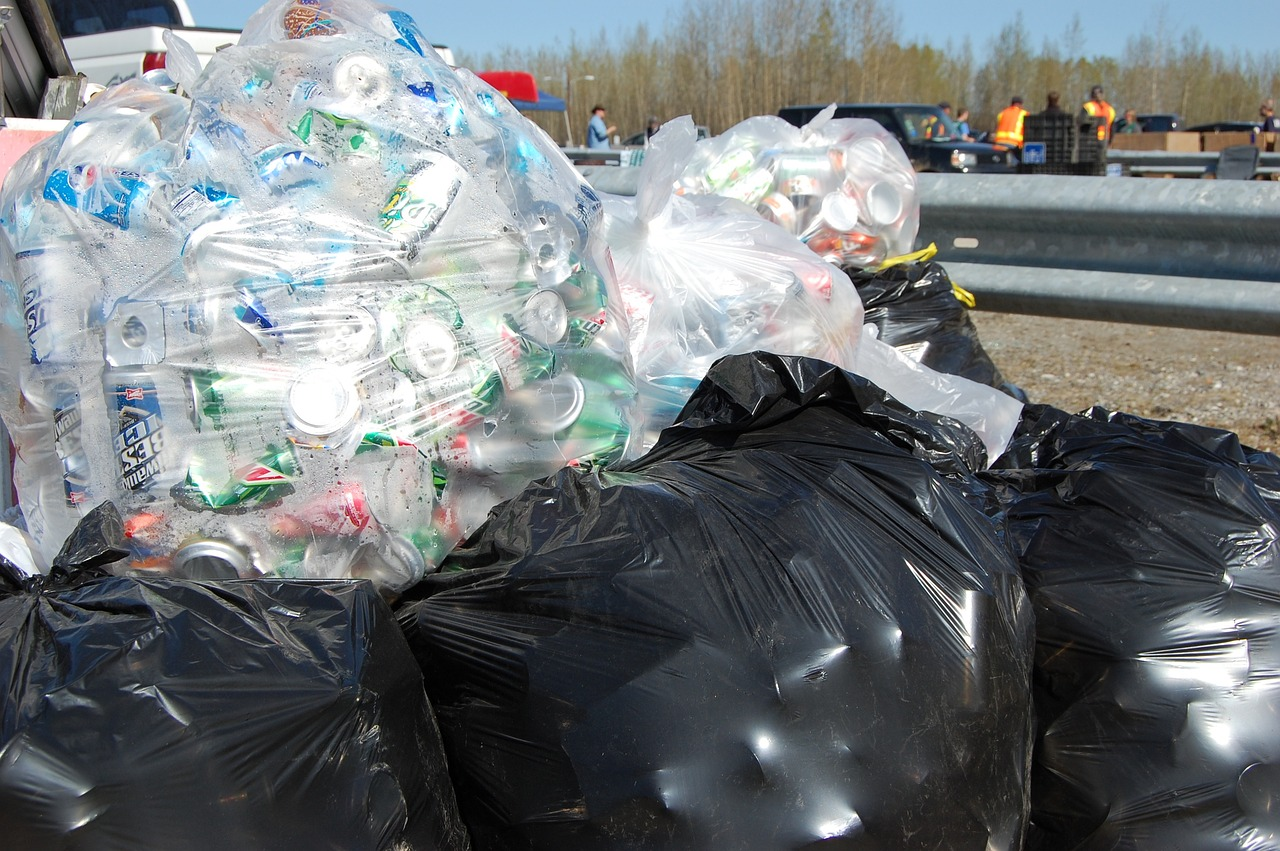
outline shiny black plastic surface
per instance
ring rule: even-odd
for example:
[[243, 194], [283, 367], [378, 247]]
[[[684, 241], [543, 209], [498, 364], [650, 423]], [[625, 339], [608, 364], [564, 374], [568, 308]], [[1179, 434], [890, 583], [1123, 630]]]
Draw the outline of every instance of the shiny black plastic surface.
[[465, 849], [470, 847], [456, 809], [437, 728], [423, 691], [420, 673], [387, 606], [369, 582], [264, 580], [215, 583], [110, 576], [101, 567], [124, 554], [100, 535], [119, 528], [119, 518], [106, 503], [83, 521], [51, 575], [24, 581], [8, 564], [0, 565], [0, 670], [7, 672], [0, 717], [0, 847], [18, 849], [397, 849]]
[[1032, 849], [1226, 850], [1280, 848], [1280, 457], [1242, 447], [1234, 434], [1188, 424], [1156, 422], [1094, 408], [1081, 416], [1037, 406], [1029, 409], [1010, 449], [985, 476], [1003, 492], [1009, 538], [1018, 553], [1036, 615], [1037, 654], [1034, 678], [1038, 734], [1032, 782]]
[[865, 307], [865, 321], [877, 327], [879, 339], [906, 352], [923, 364], [943, 373], [961, 376], [988, 386], [1004, 389], [1024, 401], [1021, 390], [1009, 385], [982, 345], [967, 308], [957, 297], [950, 276], [941, 264], [934, 262], [898, 264], [881, 270], [846, 268]]
[[464, 817], [480, 849], [1009, 849], [1021, 847], [1026, 812], [1031, 622], [1015, 567], [987, 518], [970, 504], [980, 488], [968, 471], [976, 440], [960, 425], [907, 412], [871, 384], [818, 361], [757, 354], [720, 360], [652, 452], [620, 472], [562, 471], [497, 509], [475, 540], [409, 594], [419, 597], [398, 611], [423, 668], [445, 739]]

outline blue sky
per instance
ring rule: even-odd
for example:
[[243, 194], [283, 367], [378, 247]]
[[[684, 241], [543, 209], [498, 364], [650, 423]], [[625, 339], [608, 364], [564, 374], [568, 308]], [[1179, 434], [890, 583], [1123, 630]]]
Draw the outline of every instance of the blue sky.
[[[1120, 56], [1127, 39], [1150, 29], [1150, 21], [1162, 15], [1167, 30], [1179, 34], [1196, 27], [1209, 45], [1223, 49], [1280, 54], [1280, 0], [1218, 0], [1210, 6], [1183, 0], [1059, 0], [1054, 3], [1011, 4], [958, 2], [954, 0], [886, 0], [899, 13], [905, 40], [927, 41], [942, 48], [950, 38], [957, 47], [967, 35], [976, 53], [987, 51], [992, 38], [1021, 8], [1024, 23], [1033, 38], [1033, 49], [1044, 39], [1064, 31], [1078, 14], [1085, 31], [1084, 53]], [[477, 2], [431, 2], [427, 0], [407, 0], [391, 3], [412, 15], [429, 39], [474, 56], [508, 47], [529, 48], [567, 44], [572, 34], [581, 40], [594, 38], [602, 31], [629, 30], [638, 22], [647, 22], [653, 32], [660, 33], [669, 13], [681, 11], [690, 0], [636, 0], [606, 3], [577, 0], [481, 0]], [[199, 25], [239, 28], [261, 4], [259, 0], [187, 0]]]

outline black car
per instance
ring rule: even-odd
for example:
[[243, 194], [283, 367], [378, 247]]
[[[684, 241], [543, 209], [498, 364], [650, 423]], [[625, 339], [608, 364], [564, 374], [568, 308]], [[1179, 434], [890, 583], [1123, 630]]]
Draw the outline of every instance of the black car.
[[1201, 124], [1186, 128], [1190, 132], [1209, 132], [1213, 133], [1224, 132], [1258, 132], [1260, 128], [1260, 122], [1254, 121], [1221, 121]]
[[[916, 171], [921, 172], [987, 173], [1015, 173], [1017, 156], [1006, 147], [982, 142], [969, 142], [957, 138], [954, 124], [936, 105], [899, 103], [895, 104], [837, 104], [835, 118], [865, 118], [875, 120], [898, 139]], [[827, 105], [806, 105], [780, 108], [778, 115], [793, 125], [803, 127]]]
[[1143, 132], [1167, 132], [1183, 130], [1180, 116], [1175, 113], [1150, 113], [1136, 115]]

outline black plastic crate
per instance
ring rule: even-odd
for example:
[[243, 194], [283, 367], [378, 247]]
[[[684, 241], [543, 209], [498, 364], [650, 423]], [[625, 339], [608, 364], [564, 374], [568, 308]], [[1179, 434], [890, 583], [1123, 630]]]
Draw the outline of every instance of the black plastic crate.
[[1087, 137], [1082, 133], [1075, 161], [1079, 163], [1088, 163], [1105, 162], [1107, 146], [1095, 137]]
[[1028, 115], [1024, 121], [1024, 142], [1039, 142], [1045, 145], [1045, 165], [1068, 165], [1080, 163], [1094, 164], [1105, 161], [1106, 145], [1096, 137], [1101, 119], [1062, 113]]
[[1068, 114], [1027, 115], [1024, 121], [1024, 142], [1039, 142], [1044, 144], [1046, 164], [1050, 165], [1074, 162], [1077, 143], [1076, 120]]

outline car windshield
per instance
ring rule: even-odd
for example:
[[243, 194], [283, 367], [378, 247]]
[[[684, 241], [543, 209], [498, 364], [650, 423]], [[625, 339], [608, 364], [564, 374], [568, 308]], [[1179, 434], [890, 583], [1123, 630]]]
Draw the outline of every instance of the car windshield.
[[909, 139], [913, 141], [946, 141], [958, 138], [959, 134], [953, 122], [939, 109], [912, 108], [901, 110], [901, 117]]
[[60, 35], [66, 37], [112, 31], [152, 25], [177, 26], [183, 24], [176, 6], [168, 0], [53, 0], [51, 6]]

